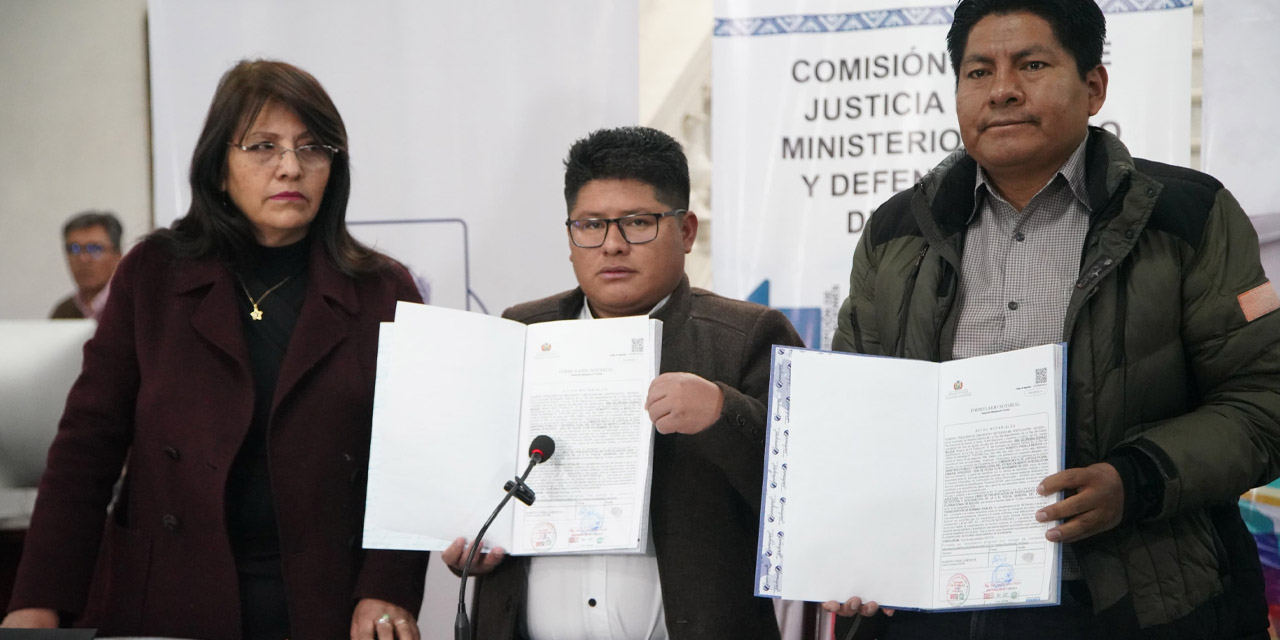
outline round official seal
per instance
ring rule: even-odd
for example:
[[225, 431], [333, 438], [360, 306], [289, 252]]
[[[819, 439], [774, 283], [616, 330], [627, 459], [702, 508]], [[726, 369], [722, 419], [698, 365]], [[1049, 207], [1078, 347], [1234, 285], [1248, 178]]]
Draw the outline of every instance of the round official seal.
[[1012, 566], [1008, 564], [1003, 563], [996, 566], [992, 575], [992, 583], [995, 585], [1006, 585], [1012, 582], [1014, 572]]
[[556, 539], [556, 529], [552, 524], [545, 522], [536, 525], [532, 530], [530, 542], [533, 548], [540, 551], [550, 549], [555, 545]]
[[963, 605], [967, 600], [970, 588], [969, 580], [962, 574], [956, 574], [951, 577], [947, 583], [945, 593], [947, 603], [953, 606]]
[[586, 510], [581, 517], [580, 525], [584, 532], [594, 532], [600, 530], [603, 524], [603, 518], [601, 514], [594, 510]]

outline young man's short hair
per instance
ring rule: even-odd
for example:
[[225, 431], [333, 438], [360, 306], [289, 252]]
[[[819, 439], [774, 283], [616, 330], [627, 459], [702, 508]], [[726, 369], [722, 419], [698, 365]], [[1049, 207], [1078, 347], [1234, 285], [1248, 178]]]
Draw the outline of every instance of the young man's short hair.
[[564, 192], [567, 208], [572, 211], [579, 191], [588, 181], [602, 179], [637, 180], [653, 187], [657, 201], [673, 209], [688, 209], [690, 184], [687, 160], [679, 143], [666, 133], [647, 127], [632, 126], [598, 130], [573, 144], [565, 161], [565, 175]]

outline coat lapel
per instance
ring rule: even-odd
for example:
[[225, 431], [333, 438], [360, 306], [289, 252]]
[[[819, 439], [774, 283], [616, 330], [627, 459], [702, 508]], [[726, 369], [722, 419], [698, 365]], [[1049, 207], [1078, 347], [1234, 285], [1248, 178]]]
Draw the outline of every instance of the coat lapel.
[[239, 293], [236, 282], [227, 268], [214, 260], [178, 261], [174, 281], [174, 294], [197, 297], [190, 319], [192, 326], [198, 334], [237, 363], [240, 369], [247, 373], [249, 369], [248, 356], [242, 330], [242, 324], [236, 313], [238, 302], [236, 297]]
[[304, 378], [310, 372], [350, 335], [352, 323], [360, 310], [354, 281], [341, 273], [330, 262], [318, 241], [312, 241], [309, 260], [309, 284], [301, 312], [282, 363], [273, 401], [273, 412]]
[[682, 275], [681, 279], [663, 307], [652, 315], [663, 322], [663, 343], [665, 344], [674, 339], [691, 313], [692, 290], [687, 275]]

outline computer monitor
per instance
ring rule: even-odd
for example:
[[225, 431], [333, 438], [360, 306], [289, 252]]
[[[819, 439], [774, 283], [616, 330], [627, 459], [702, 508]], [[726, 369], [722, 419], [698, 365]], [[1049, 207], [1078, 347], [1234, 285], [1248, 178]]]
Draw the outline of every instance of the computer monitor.
[[93, 334], [97, 323], [92, 320], [0, 320], [0, 489], [36, 487], [44, 469], [48, 448], [54, 437], [70, 388], [81, 370], [83, 345]]

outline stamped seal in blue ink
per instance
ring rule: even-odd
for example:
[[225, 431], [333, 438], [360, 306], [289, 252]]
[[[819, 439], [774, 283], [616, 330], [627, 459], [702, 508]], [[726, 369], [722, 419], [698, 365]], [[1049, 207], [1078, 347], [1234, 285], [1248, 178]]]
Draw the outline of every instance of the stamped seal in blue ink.
[[995, 585], [1006, 585], [1012, 582], [1014, 574], [1013, 566], [1003, 563], [996, 566], [992, 575], [992, 583]]
[[585, 532], [594, 532], [600, 530], [603, 524], [603, 517], [598, 511], [592, 508], [584, 508], [581, 513], [580, 524], [581, 529]]

